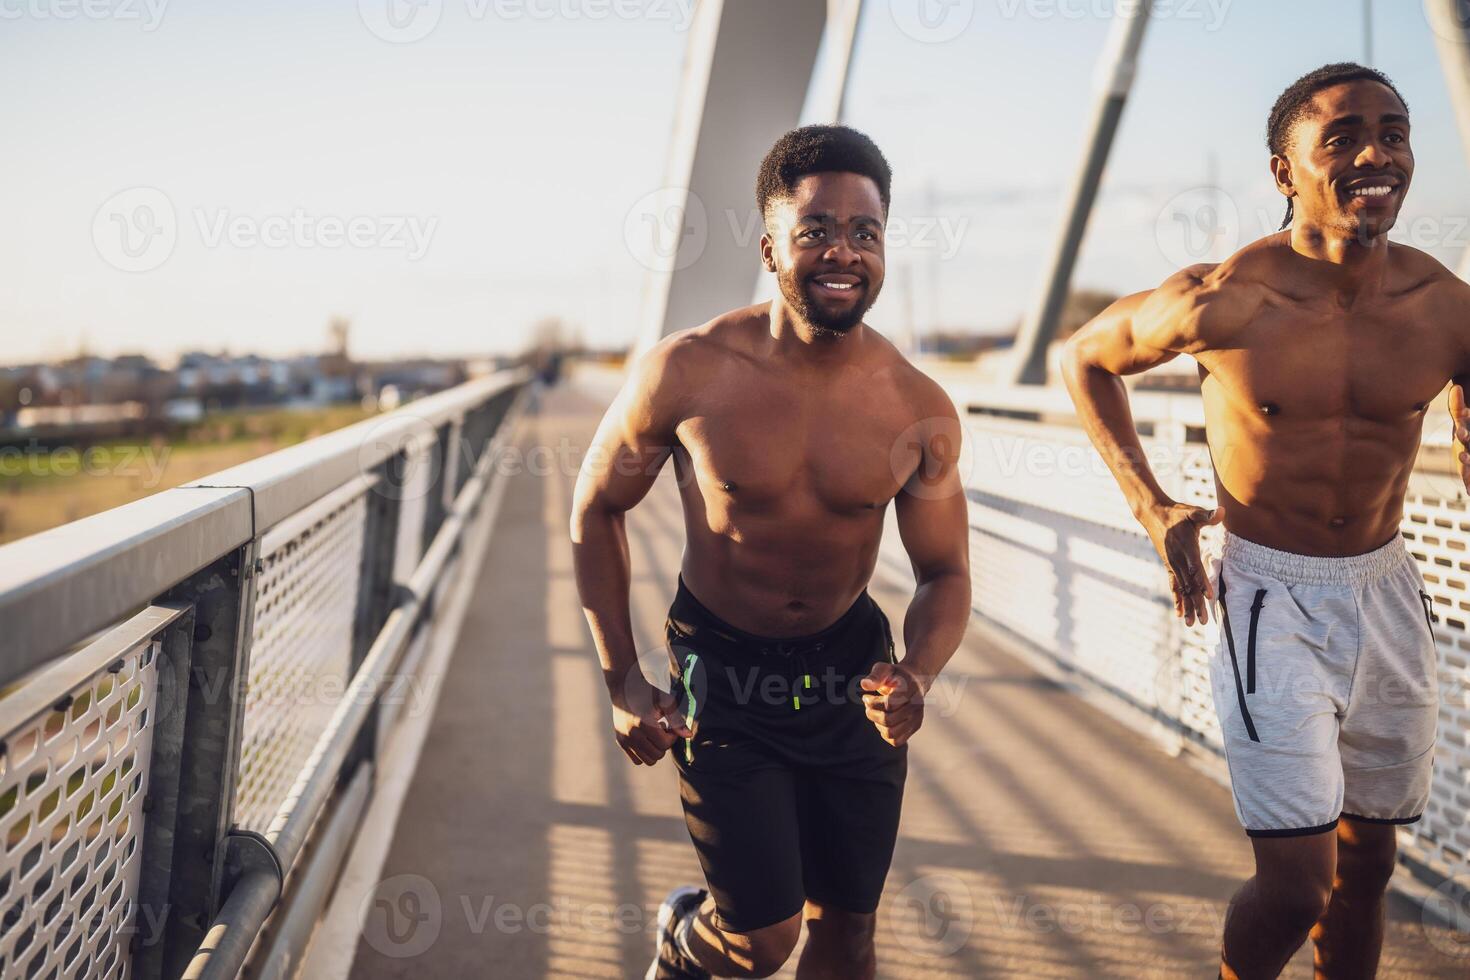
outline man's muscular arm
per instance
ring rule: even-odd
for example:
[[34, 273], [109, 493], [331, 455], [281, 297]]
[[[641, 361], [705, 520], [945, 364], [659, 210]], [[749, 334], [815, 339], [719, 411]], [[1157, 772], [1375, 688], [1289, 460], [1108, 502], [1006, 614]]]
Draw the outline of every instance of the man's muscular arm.
[[867, 715], [885, 740], [902, 746], [922, 724], [924, 696], [962, 641], [970, 616], [971, 590], [967, 501], [958, 471], [962, 432], [954, 406], [939, 386], [926, 378], [922, 380], [929, 389], [929, 416], [916, 427], [919, 464], [895, 499], [895, 510], [901, 539], [915, 573], [916, 589], [903, 621], [905, 657], [898, 665], [879, 662], [861, 684]]
[[1203, 333], [1208, 318], [1218, 318], [1219, 290], [1204, 281], [1211, 266], [1196, 266], [1176, 274], [1155, 290], [1126, 297], [1116, 302], [1067, 341], [1062, 360], [1063, 376], [1087, 434], [1114, 474], [1133, 512], [1148, 533], [1169, 572], [1177, 612], [1190, 624], [1207, 621], [1208, 600], [1214, 594], [1198, 550], [1199, 526], [1220, 521], [1220, 512], [1177, 503], [1167, 496], [1148, 465], [1133, 420], [1122, 376], [1142, 372], [1171, 360], [1179, 354], [1204, 350]]
[[683, 341], [675, 335], [656, 346], [635, 365], [618, 396], [602, 420], [581, 469], [574, 493], [570, 528], [577, 589], [595, 642], [612, 705], [616, 741], [635, 764], [655, 764], [673, 743], [675, 736], [690, 737], [691, 733], [675, 709], [675, 698], [647, 683], [639, 669], [629, 607], [630, 559], [624, 515], [648, 494], [673, 447], [681, 397], [676, 348]]

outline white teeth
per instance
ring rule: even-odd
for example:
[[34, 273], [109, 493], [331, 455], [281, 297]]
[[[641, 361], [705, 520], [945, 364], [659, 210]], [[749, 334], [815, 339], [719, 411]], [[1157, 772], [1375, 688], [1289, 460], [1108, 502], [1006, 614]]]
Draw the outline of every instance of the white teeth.
[[1350, 196], [1359, 197], [1380, 197], [1389, 195], [1394, 189], [1389, 186], [1377, 186], [1375, 187], [1358, 188], [1350, 191]]
[[847, 290], [853, 288], [855, 284], [847, 283], [825, 282], [820, 282], [819, 284], [829, 289]]

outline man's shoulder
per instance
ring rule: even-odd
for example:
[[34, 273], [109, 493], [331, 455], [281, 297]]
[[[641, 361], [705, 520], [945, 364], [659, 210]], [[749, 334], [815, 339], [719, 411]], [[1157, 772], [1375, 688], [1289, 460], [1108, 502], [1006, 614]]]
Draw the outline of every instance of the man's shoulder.
[[1389, 243], [1389, 288], [1397, 295], [1423, 294], [1447, 303], [1456, 304], [1470, 313], [1470, 285], [1428, 253], [1409, 245], [1398, 243]]
[[1268, 268], [1275, 257], [1254, 245], [1241, 250], [1222, 262], [1195, 265], [1183, 268], [1167, 279], [1147, 297], [1135, 319], [1135, 329], [1163, 349], [1194, 353], [1201, 352], [1228, 340], [1257, 314], [1267, 294]]
[[900, 394], [905, 405], [910, 407], [923, 418], [955, 414], [952, 402], [942, 385], [909, 359], [888, 339], [875, 331], [871, 331], [870, 336], [875, 342], [875, 371], [886, 373], [892, 380], [894, 387]]
[[747, 356], [752, 348], [751, 339], [760, 328], [759, 322], [764, 310], [764, 306], [754, 306], [726, 312], [700, 325], [675, 331], [662, 338], [643, 355], [643, 367], [661, 374], [698, 373], [720, 364], [728, 365], [732, 356]]
[[702, 324], [673, 332], [662, 339], [649, 351], [650, 355], [656, 354], [664, 361], [676, 361], [683, 365], [692, 366], [706, 362], [711, 358], [750, 354], [754, 337], [765, 333], [768, 316], [767, 307], [763, 304], [727, 311]]

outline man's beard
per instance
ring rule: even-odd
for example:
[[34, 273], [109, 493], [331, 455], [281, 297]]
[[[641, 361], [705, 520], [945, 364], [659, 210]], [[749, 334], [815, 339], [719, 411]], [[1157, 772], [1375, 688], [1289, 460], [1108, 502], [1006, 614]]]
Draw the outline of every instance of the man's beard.
[[778, 285], [785, 300], [803, 320], [820, 333], [844, 335], [860, 323], [877, 298], [877, 291], [870, 292], [871, 284], [867, 278], [853, 288], [863, 290], [864, 295], [846, 308], [838, 311], [826, 310], [811, 297], [809, 290], [818, 288], [811, 279], [805, 280], [798, 279], [793, 269], [778, 270]]

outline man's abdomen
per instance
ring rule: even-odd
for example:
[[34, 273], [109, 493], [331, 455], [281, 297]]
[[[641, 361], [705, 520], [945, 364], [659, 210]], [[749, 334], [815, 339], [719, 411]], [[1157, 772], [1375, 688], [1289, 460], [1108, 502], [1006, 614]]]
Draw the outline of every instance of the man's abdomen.
[[881, 512], [869, 521], [857, 522], [835, 518], [816, 528], [810, 522], [742, 528], [737, 536], [714, 533], [706, 527], [689, 527], [681, 574], [718, 616], [749, 632], [772, 636], [801, 636], [827, 627], [850, 607], [872, 577], [882, 530]]

